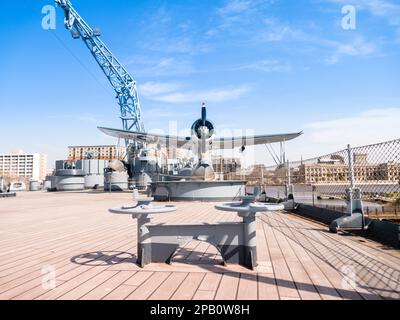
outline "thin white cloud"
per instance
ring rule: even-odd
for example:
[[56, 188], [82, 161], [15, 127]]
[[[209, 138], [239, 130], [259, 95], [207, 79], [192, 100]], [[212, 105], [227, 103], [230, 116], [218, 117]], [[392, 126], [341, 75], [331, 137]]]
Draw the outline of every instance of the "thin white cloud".
[[159, 8], [152, 16], [148, 17], [144, 23], [143, 21], [142, 31], [149, 36], [142, 41], [141, 46], [148, 51], [161, 52], [165, 54], [186, 54], [193, 55], [210, 51], [210, 48], [207, 43], [203, 41], [197, 27], [189, 20], [182, 21], [179, 12], [172, 10], [171, 5], [166, 2], [159, 7]]
[[356, 37], [353, 41], [346, 43], [342, 43], [334, 41], [325, 41], [325, 45], [329, 47], [333, 48], [334, 51], [330, 57], [325, 60], [328, 64], [334, 64], [339, 62], [343, 57], [347, 57], [352, 56], [352, 57], [361, 56], [369, 56], [376, 53], [378, 49], [375, 44], [367, 41], [361, 37]]
[[267, 18], [263, 21], [265, 28], [261, 33], [256, 35], [259, 41], [268, 42], [291, 41], [307, 41], [311, 37], [304, 32], [304, 31], [299, 28], [290, 26], [289, 24], [274, 18]]
[[154, 117], [161, 118], [175, 119], [190, 116], [194, 115], [193, 114], [192, 112], [181, 112], [183, 111], [176, 112], [176, 110], [171, 110], [168, 108], [154, 108], [152, 109], [145, 109], [143, 112], [144, 117], [149, 119], [153, 119]]
[[218, 8], [217, 12], [220, 16], [224, 17], [236, 15], [243, 15], [244, 13], [253, 12], [260, 9], [262, 7], [268, 6], [274, 3], [274, 0], [227, 0], [224, 5]]
[[218, 23], [215, 27], [208, 30], [205, 36], [212, 37], [218, 35], [226, 35], [226, 32], [231, 31], [235, 34], [239, 32], [243, 32], [247, 29], [239, 27], [241, 26], [250, 25], [260, 19], [263, 15], [263, 11], [275, 2], [274, 0], [226, 0], [223, 5], [217, 8], [215, 12], [218, 19]]
[[171, 103], [186, 103], [207, 101], [208, 102], [221, 102], [228, 101], [239, 98], [244, 95], [250, 90], [249, 86], [243, 85], [233, 88], [222, 88], [206, 90], [184, 90], [184, 86], [182, 84], [174, 82], [170, 83], [166, 82], [149, 82], [140, 86], [141, 94], [147, 99], [160, 102]]
[[221, 102], [230, 101], [241, 97], [250, 91], [249, 86], [241, 86], [234, 88], [229, 88], [215, 89], [200, 91], [176, 92], [169, 93], [164, 95], [160, 95], [151, 99], [161, 102], [172, 103], [188, 103], [205, 101], [210, 102]]
[[209, 45], [205, 43], [200, 42], [196, 42], [193, 35], [188, 34], [184, 34], [171, 38], [171, 35], [160, 36], [154, 38], [145, 45], [145, 48], [148, 50], [158, 51], [163, 52], [167, 54], [196, 54], [208, 52], [211, 50]]
[[221, 15], [226, 16], [224, 15], [228, 15], [240, 13], [249, 9], [252, 5], [252, 1], [248, 0], [230, 0], [222, 7], [218, 8], [217, 12]]
[[167, 76], [176, 75], [185, 75], [190, 74], [198, 72], [190, 60], [183, 58], [176, 59], [178, 58], [168, 56], [159, 58], [149, 58], [148, 56], [134, 55], [133, 56], [126, 58], [123, 65], [129, 66], [133, 66], [136, 70], [135, 74], [139, 74], [142, 76], [160, 76], [169, 75]]
[[139, 85], [139, 90], [142, 95], [147, 97], [149, 98], [158, 96], [163, 94], [170, 93], [177, 90], [181, 88], [183, 86], [179, 83], [173, 82], [146, 82], [146, 83]]
[[[375, 38], [374, 44], [376, 41], [375, 47], [378, 48], [384, 44], [388, 45], [392, 44], [396, 45], [400, 44], [400, 4], [398, 0], [354, 0], [350, 1], [346, 0], [324, 0], [322, 1], [342, 5], [352, 5], [356, 7], [357, 13], [363, 11], [367, 12], [371, 15], [379, 19], [374, 20], [382, 20], [378, 22], [386, 21], [386, 22], [389, 27], [393, 28], [394, 34], [390, 34], [387, 30], [380, 39]], [[383, 39], [384, 39], [384, 43], [378, 43]], [[357, 28], [357, 32], [362, 28]], [[379, 21], [375, 21], [372, 23], [376, 23]], [[335, 61], [335, 57], [333, 57], [333, 61]], [[364, 23], [365, 25], [365, 18]]]
[[267, 42], [295, 42], [300, 44], [311, 45], [315, 48], [320, 49], [329, 50], [332, 52], [323, 60], [329, 64], [337, 64], [343, 57], [371, 56], [379, 51], [379, 43], [373, 43], [366, 40], [363, 36], [357, 35], [346, 42], [342, 42], [321, 37], [305, 31], [297, 27], [292, 26], [275, 18], [268, 18], [263, 21], [266, 27], [265, 30], [260, 33], [255, 35], [256, 41]]
[[[392, 108], [374, 109], [368, 110], [358, 115], [333, 119], [324, 121], [318, 121], [306, 124], [304, 127], [304, 135], [286, 144], [286, 150], [287, 156], [290, 161], [300, 161], [301, 158], [306, 159], [313, 158], [345, 149], [349, 143], [353, 147], [363, 146], [398, 139], [400, 138], [400, 133], [398, 129], [398, 123], [400, 123], [400, 107], [398, 108]], [[272, 158], [267, 154], [265, 148], [259, 147], [256, 148], [256, 158], [258, 163], [262, 163], [273, 164]]]
[[[315, 48], [330, 51], [324, 61], [329, 64], [335, 64], [345, 57], [365, 57], [374, 55], [380, 51], [379, 42], [372, 43], [360, 35], [356, 35], [349, 40], [341, 42], [341, 41], [327, 39], [320, 36], [314, 35], [310, 32], [306, 32], [299, 28], [293, 27], [288, 24], [273, 18], [268, 18], [264, 20], [266, 28], [263, 32], [257, 35], [257, 40], [265, 42], [281, 42], [285, 41], [290, 43], [295, 42], [302, 44], [311, 45]], [[327, 54], [325, 51], [323, 54]]]
[[245, 64], [235, 67], [232, 68], [232, 70], [251, 70], [265, 72], [289, 72], [293, 69], [291, 65], [287, 63], [282, 62], [278, 60], [260, 60], [253, 63]]
[[400, 12], [400, 4], [391, 1], [385, 0], [354, 0], [350, 1], [346, 0], [329, 0], [327, 1], [347, 5], [351, 4], [355, 6], [359, 9], [368, 11], [372, 14], [376, 16], [386, 17], [389, 19], [389, 23], [397, 23], [400, 21], [394, 17]]
[[310, 123], [306, 125], [306, 130], [307, 136], [313, 146], [317, 144], [333, 147], [332, 151], [341, 146], [343, 147], [349, 143], [353, 145], [364, 145], [400, 138], [400, 134], [398, 128], [400, 121], [400, 108], [389, 108], [385, 109], [375, 109], [369, 110], [357, 116], [325, 121]]
[[385, 19], [389, 25], [395, 28], [398, 33], [400, 30], [400, 3], [396, 0], [397, 1], [381, 0], [353, 0], [349, 2], [348, 0], [327, 0], [325, 1], [336, 3], [343, 5], [347, 5], [350, 4], [355, 6], [358, 10], [362, 10], [367, 11], [372, 15]]
[[100, 123], [105, 120], [95, 114], [89, 113], [83, 113], [79, 114], [67, 114], [51, 115], [47, 115], [46, 118], [51, 120], [56, 119], [62, 119], [77, 122], [81, 122], [89, 124], [96, 124]]

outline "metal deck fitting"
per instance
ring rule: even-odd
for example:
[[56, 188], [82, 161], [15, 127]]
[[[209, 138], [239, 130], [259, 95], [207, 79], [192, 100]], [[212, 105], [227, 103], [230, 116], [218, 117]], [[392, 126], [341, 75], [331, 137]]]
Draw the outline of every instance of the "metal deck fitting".
[[137, 263], [142, 267], [153, 262], [162, 262], [171, 263], [177, 249], [186, 243], [192, 240], [197, 240], [207, 242], [216, 247], [220, 253], [225, 263], [235, 263], [252, 269], [257, 265], [256, 228], [256, 215], [262, 212], [283, 210], [285, 205], [279, 204], [267, 204], [255, 203], [255, 197], [243, 197], [242, 203], [228, 203], [214, 206], [217, 210], [236, 212], [243, 221], [238, 223], [231, 222], [227, 223], [209, 224], [193, 224], [155, 225], [151, 224], [151, 215], [171, 212], [176, 210], [176, 206], [153, 206], [151, 203], [153, 199], [149, 198], [139, 199], [137, 205], [110, 209], [109, 212], [117, 214], [130, 214], [133, 218], [138, 220], [138, 254]]

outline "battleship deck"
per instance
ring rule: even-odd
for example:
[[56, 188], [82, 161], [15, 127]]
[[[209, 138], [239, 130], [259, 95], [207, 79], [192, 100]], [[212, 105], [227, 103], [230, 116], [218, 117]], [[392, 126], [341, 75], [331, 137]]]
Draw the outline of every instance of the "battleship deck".
[[[112, 194], [95, 192], [61, 193], [39, 193], [20, 193], [16, 198], [0, 199], [0, 299], [66, 299], [70, 300], [85, 299], [154, 299], [161, 300], [176, 299], [217, 299], [248, 299], [400, 299], [400, 252], [356, 236], [331, 234], [327, 232], [327, 227], [287, 213], [279, 212], [268, 213], [258, 219], [258, 267], [253, 271], [234, 265], [223, 266], [215, 248], [206, 243], [194, 241], [179, 250], [171, 265], [161, 264], [152, 264], [141, 270], [135, 263], [136, 247], [136, 222], [131, 217], [108, 214], [108, 208], [131, 202], [131, 194], [125, 193]], [[179, 202], [177, 212], [157, 217], [154, 222], [167, 223], [209, 223], [223, 221], [238, 221], [236, 214], [216, 211], [213, 203], [199, 203]]]

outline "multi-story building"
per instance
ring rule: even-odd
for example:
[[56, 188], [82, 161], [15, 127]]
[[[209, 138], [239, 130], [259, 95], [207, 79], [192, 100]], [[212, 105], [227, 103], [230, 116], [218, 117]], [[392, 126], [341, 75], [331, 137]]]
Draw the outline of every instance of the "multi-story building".
[[7, 154], [0, 154], [0, 175], [7, 177], [10, 179], [18, 179], [26, 181], [33, 180], [42, 181], [45, 179], [47, 171], [47, 156], [43, 154], [29, 154], [19, 151], [19, 152]]
[[274, 185], [281, 184], [283, 180], [282, 179], [281, 175], [276, 172], [278, 171], [272, 171], [268, 169], [265, 165], [259, 164], [253, 166], [249, 168], [243, 169], [239, 164], [238, 168], [230, 173], [226, 173], [224, 177], [226, 181], [227, 180], [246, 180], [248, 183], [248, 185]]
[[126, 153], [126, 149], [123, 147], [118, 147], [114, 145], [102, 145], [98, 146], [68, 146], [68, 156], [67, 161], [83, 160], [89, 158], [103, 160], [124, 160]]
[[241, 162], [239, 158], [229, 158], [221, 156], [217, 155], [219, 156], [212, 156], [212, 158], [213, 168], [216, 173], [222, 173], [226, 174], [230, 173], [234, 173], [241, 169]]
[[[294, 183], [316, 184], [321, 183], [344, 183], [349, 181], [349, 166], [343, 160], [333, 159], [325, 161], [321, 160], [316, 163], [301, 164], [293, 178]], [[369, 163], [367, 154], [354, 154], [353, 164], [354, 172], [354, 180], [357, 182], [398, 182], [400, 178], [400, 163], [395, 163], [391, 162], [387, 163]]]
[[400, 183], [400, 163], [399, 163], [389, 162], [391, 163], [386, 163], [379, 165], [379, 167], [378, 171], [380, 178], [381, 176], [383, 181], [384, 180], [392, 182], [396, 182]]
[[294, 183], [303, 183], [307, 184], [320, 183], [331, 183], [335, 182], [337, 183], [344, 182], [348, 181], [348, 174], [349, 170], [348, 166], [343, 163], [327, 163], [323, 163], [305, 164], [300, 165], [298, 172], [292, 179]]

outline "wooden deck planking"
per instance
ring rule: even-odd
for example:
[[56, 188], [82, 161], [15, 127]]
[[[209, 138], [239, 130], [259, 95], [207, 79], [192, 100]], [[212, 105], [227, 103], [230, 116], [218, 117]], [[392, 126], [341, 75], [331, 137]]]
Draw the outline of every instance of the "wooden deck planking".
[[138, 288], [135, 286], [131, 286], [123, 284], [118, 287], [114, 289], [111, 293], [107, 294], [102, 300], [118, 300], [116, 301], [124, 300]]
[[276, 281], [276, 279], [270, 274], [259, 273], [257, 281], [258, 285], [258, 296], [259, 300], [279, 300], [280, 298]]
[[194, 296], [198, 288], [203, 280], [205, 276], [205, 273], [189, 273], [188, 275], [180, 285], [175, 292], [171, 298], [171, 300], [191, 300]]
[[[29, 274], [31, 270], [36, 270], [38, 266], [43, 266], [48, 262], [54, 264], [54, 263], [64, 259], [66, 255], [71, 258], [71, 253], [75, 253], [79, 250], [83, 250], [88, 248], [92, 244], [93, 251], [97, 248], [102, 248], [105, 244], [111, 240], [114, 241], [120, 238], [126, 239], [126, 236], [121, 236], [121, 234], [117, 234], [109, 238], [108, 241], [103, 238], [105, 237], [93, 235], [92, 237], [88, 236], [87, 239], [90, 240], [85, 242], [85, 239], [81, 238], [75, 242], [70, 242], [70, 245], [67, 245], [64, 250], [60, 249], [55, 250], [51, 247], [46, 248], [47, 255], [42, 255], [30, 257], [26, 259], [19, 260], [11, 265], [7, 264], [6, 272], [2, 273], [0, 277], [5, 277], [9, 275], [19, 279], [23, 274]], [[122, 228], [118, 230], [121, 232], [127, 229], [126, 228]]]
[[275, 278], [278, 289], [279, 295], [281, 299], [301, 299], [297, 289], [294, 281], [286, 264], [286, 262], [279, 246], [272, 228], [267, 225], [264, 225], [264, 235], [266, 236], [267, 240]]
[[[331, 258], [328, 264], [320, 258], [330, 258], [330, 252], [323, 247], [328, 239], [332, 242], [332, 237], [336, 237], [338, 235], [326, 235], [326, 233], [321, 232], [316, 229], [304, 224], [302, 220], [291, 220], [283, 221], [282, 217], [278, 217], [281, 223], [286, 225], [288, 232], [285, 233], [289, 240], [293, 242], [296, 247], [296, 252], [307, 258], [305, 265], [309, 267], [313, 265], [310, 261], [314, 262], [315, 266], [310, 273], [315, 279], [316, 275], [315, 283], [326, 284], [321, 289], [321, 285], [316, 288], [324, 290], [320, 293], [324, 299], [332, 299], [332, 296], [337, 294], [330, 289], [331, 285], [340, 296], [346, 299], [360, 299], [362, 295], [365, 299], [375, 297], [374, 299], [379, 299], [379, 297], [366, 290], [356, 287], [349, 287], [343, 288], [343, 274], [340, 273], [340, 268], [334, 268], [333, 264], [342, 263], [339, 259], [333, 259]], [[323, 273], [322, 277], [318, 276], [319, 272], [314, 272], [318, 267]], [[350, 260], [346, 258], [347, 263]]]
[[273, 275], [273, 270], [270, 255], [266, 237], [264, 231], [263, 226], [263, 222], [259, 219], [258, 218], [257, 225], [257, 255], [258, 271], [261, 272], [268, 274]]
[[190, 241], [178, 249], [175, 254], [172, 260], [174, 261], [172, 262], [181, 262], [186, 260], [192, 253], [192, 252], [196, 250], [200, 243], [195, 241]]
[[[330, 277], [326, 277], [326, 275], [320, 268], [320, 263], [317, 261], [312, 259], [307, 251], [294, 240], [299, 237], [305, 241], [309, 241], [312, 237], [310, 228], [304, 228], [304, 225], [296, 225], [289, 227], [287, 222], [281, 219], [282, 217], [277, 216], [272, 219], [280, 225], [285, 227], [277, 227], [286, 238], [292, 245], [296, 254], [302, 262], [315, 286], [321, 296], [321, 298], [325, 300], [338, 299], [342, 297], [340, 294], [340, 289], [332, 284], [332, 281], [336, 283], [341, 282], [341, 276], [336, 272], [330, 273]], [[360, 298], [355, 291], [353, 297]]]
[[[339, 276], [338, 282], [341, 282], [340, 287], [339, 294], [343, 291], [355, 290], [362, 297], [367, 300], [373, 299], [374, 300], [379, 299], [378, 295], [374, 293], [372, 287], [371, 287], [370, 291], [363, 287], [362, 281], [360, 282], [356, 280], [354, 285], [351, 284], [352, 281], [346, 281], [346, 268], [350, 267], [350, 268], [354, 268], [354, 261], [350, 258], [346, 257], [342, 257], [338, 259], [335, 257], [325, 260], [321, 255], [314, 255], [313, 259], [327, 266], [327, 260], [329, 261], [328, 265], [332, 265], [332, 266], [336, 271]], [[380, 270], [374, 270], [378, 272], [368, 272], [369, 277], [376, 277]], [[356, 267], [353, 271], [357, 279], [360, 275], [360, 274]], [[351, 253], [345, 251], [344, 254], [351, 256]], [[352, 287], [343, 289], [342, 286], [347, 287]], [[316, 235], [317, 239], [320, 235]], [[352, 273], [352, 269], [348, 270]], [[332, 277], [330, 278], [334, 279], [337, 277]], [[325, 239], [321, 239], [323, 240], [328, 241]], [[362, 272], [364, 270], [359, 270]], [[352, 277], [351, 275], [348, 276]]]
[[285, 238], [280, 232], [274, 231], [277, 241], [280, 247], [285, 260], [292, 277], [296, 285], [299, 294], [302, 300], [317, 300], [322, 299], [310, 278], [304, 266], [298, 256], [297, 257], [292, 248]]
[[205, 291], [199, 290], [199, 292], [198, 290], [192, 300], [200, 300], [205, 301], [210, 300], [214, 300], [215, 294], [215, 292], [211, 291]]
[[[23, 275], [13, 275], [11, 281], [9, 281], [7, 276], [3, 281], [2, 277], [2, 283], [0, 287], [0, 299], [3, 299], [7, 296], [8, 297], [12, 294], [18, 293], [19, 294], [29, 289], [31, 290], [36, 287], [41, 288], [42, 270], [42, 266], [48, 265], [54, 267], [56, 271], [57, 275], [57, 281], [62, 281], [62, 275], [66, 272], [73, 270], [79, 270], [75, 273], [79, 274], [83, 270], [79, 269], [79, 265], [70, 262], [71, 255], [67, 253], [61, 259], [56, 262], [51, 260], [51, 263], [40, 264], [23, 271]], [[123, 240], [124, 245], [127, 240]], [[113, 246], [117, 245], [114, 242]], [[114, 246], [109, 248], [115, 248]]]
[[147, 300], [161, 285], [171, 274], [170, 272], [156, 272], [144, 282], [136, 288], [136, 290], [129, 295], [126, 299], [129, 300]]
[[258, 298], [257, 276], [256, 274], [241, 274], [240, 277], [239, 285], [237, 295], [237, 299], [240, 300], [257, 300]]
[[237, 298], [237, 294], [239, 285], [240, 275], [239, 273], [224, 273], [221, 280], [218, 290], [215, 297], [216, 300], [236, 300]]
[[296, 285], [299, 291], [300, 296], [304, 299], [339, 299], [340, 297], [335, 289], [313, 261], [309, 259], [307, 253], [300, 248], [296, 247], [296, 243], [290, 241], [290, 238], [284, 236], [281, 228], [277, 225], [271, 222], [271, 220], [277, 219], [278, 216], [273, 216], [269, 215], [264, 219], [268, 219], [272, 228], [273, 228], [281, 247], [291, 273], [296, 277]]
[[[18, 295], [25, 291], [29, 289], [29, 293], [26, 294], [30, 296], [39, 293], [44, 293], [41, 282], [43, 276], [41, 273], [41, 266], [37, 266], [32, 268], [33, 269], [24, 276], [14, 281], [9, 282], [5, 285], [11, 287], [14, 289], [3, 292], [0, 296], [7, 295], [18, 292]], [[54, 267], [57, 275], [57, 282], [62, 281], [68, 280], [81, 273], [91, 267], [89, 266], [84, 266], [77, 264], [73, 263], [72, 264], [70, 260], [71, 256], [67, 254], [58, 261], [48, 266]], [[132, 247], [131, 242], [124, 239], [109, 245], [110, 250], [121, 249]], [[69, 272], [73, 274], [73, 276], [68, 277]], [[104, 259], [103, 263], [106, 263], [107, 259]], [[118, 244], [122, 245], [119, 249]], [[112, 257], [109, 257], [108, 260], [112, 259]], [[107, 249], [107, 248], [104, 244], [104, 248]], [[100, 255], [99, 258], [103, 258]], [[102, 256], [105, 258], [107, 256]]]
[[[50, 242], [39, 242], [35, 239], [30, 240], [30, 243], [36, 242], [35, 247], [27, 246], [27, 242], [22, 245], [23, 250], [19, 250], [15, 242], [15, 246], [12, 244], [9, 246], [11, 250], [2, 257], [2, 261], [8, 261], [4, 264], [0, 267], [0, 276], [5, 275], [4, 270], [8, 270], [24, 262], [32, 259], [32, 257], [36, 258], [40, 258], [45, 256], [49, 254], [49, 248], [51, 248], [50, 253], [54, 251], [62, 250], [64, 251], [75, 243], [78, 243], [79, 240], [89, 239], [93, 239], [93, 235], [97, 233], [102, 233], [108, 230], [113, 230], [113, 227], [118, 229], [118, 225], [112, 226], [108, 224], [103, 224], [102, 226], [94, 228], [91, 230], [86, 230], [79, 233], [74, 233], [67, 237], [57, 238], [51, 241], [57, 245], [54, 245]], [[64, 230], [60, 229], [60, 233], [68, 232], [68, 230]], [[19, 253], [10, 257], [10, 254], [15, 254], [15, 251]], [[62, 239], [67, 241], [60, 242], [58, 242]], [[3, 249], [7, 249], [8, 247], [2, 246]], [[42, 235], [43, 238], [49, 235]], [[79, 237], [80, 233], [84, 237]]]
[[199, 262], [203, 256], [204, 256], [210, 245], [211, 244], [209, 244], [205, 242], [200, 242], [199, 240], [198, 244], [194, 250], [187, 256], [186, 261], [191, 262]]
[[[20, 229], [18, 233], [11, 233], [7, 230], [2, 236], [10, 234], [12, 235], [9, 241], [9, 251], [3, 250], [0, 257], [5, 256], [22, 248], [26, 250], [36, 248], [40, 245], [58, 241], [62, 239], [71, 238], [80, 234], [84, 234], [90, 232], [95, 229], [99, 229], [105, 226], [119, 225], [117, 221], [108, 221], [108, 223], [99, 220], [94, 215], [92, 223], [84, 227], [74, 216], [74, 221], [68, 221], [68, 223], [63, 223], [62, 218], [60, 220], [56, 219], [55, 228], [48, 228], [45, 223], [39, 225], [41, 231], [33, 234], [33, 235], [28, 231], [22, 223], [26, 224], [27, 222], [18, 220], [13, 223], [20, 225]], [[5, 249], [7, 248], [7, 243], [2, 242], [1, 247]], [[40, 217], [43, 219], [55, 219], [47, 216]], [[50, 237], [49, 240], [45, 238]], [[3, 225], [2, 228], [6, 228]], [[41, 240], [38, 243], [37, 240]]]
[[195, 294], [194, 299], [195, 300], [210, 300], [214, 299], [215, 296], [220, 282], [222, 277], [222, 274], [211, 273], [207, 273], [204, 278]]
[[[100, 300], [112, 292], [119, 287], [131, 277], [133, 276], [132, 272], [128, 271], [114, 271], [115, 274], [109, 278], [103, 283], [97, 286], [93, 289], [81, 297], [80, 300]], [[109, 272], [114, 272], [112, 271], [106, 271]]]
[[100, 273], [86, 281], [84, 286], [78, 286], [59, 297], [58, 300], [78, 300], [87, 294], [91, 291], [103, 284], [109, 279], [115, 276], [118, 272], [119, 271], [110, 271], [104, 270], [106, 271], [101, 271]]
[[204, 253], [202, 257], [200, 259], [201, 262], [208, 263], [212, 263], [210, 264], [217, 263], [222, 263], [223, 261], [222, 257], [218, 251], [213, 245], [209, 245], [207, 249]]
[[[70, 271], [74, 276], [69, 278], [69, 273], [67, 277], [65, 277], [69, 280], [64, 280], [64, 283], [58, 286], [54, 290], [49, 290], [45, 293], [34, 299], [47, 300], [57, 299], [61, 296], [70, 291], [74, 290], [78, 287], [82, 286], [87, 287], [85, 282], [89, 280], [93, 277], [105, 271], [105, 267], [99, 266], [95, 267], [79, 267], [74, 269]], [[111, 260], [113, 256], [107, 256], [103, 261]], [[125, 248], [129, 248], [130, 244], [126, 245], [125, 244]], [[81, 272], [75, 272], [79, 270]]]
[[[368, 270], [368, 264], [365, 260], [367, 256], [374, 259], [368, 252], [368, 247], [364, 247], [367, 251], [362, 250], [361, 248], [353, 249], [350, 241], [342, 242], [339, 235], [335, 235], [319, 232], [315, 229], [310, 229], [310, 233], [307, 238], [309, 242], [314, 241], [314, 253], [311, 257], [326, 268], [330, 266], [336, 271], [336, 277], [331, 276], [330, 279], [340, 282], [340, 288], [337, 292], [342, 293], [343, 280], [346, 275], [343, 272], [343, 267], [354, 266], [364, 264], [363, 268], [360, 271], [364, 272]], [[345, 292], [347, 295], [350, 291], [354, 290], [365, 299], [379, 299], [379, 296], [368, 290], [362, 287], [362, 283], [357, 283], [351, 288], [346, 288]], [[370, 277], [375, 277], [382, 271], [376, 268], [374, 272], [369, 272]], [[359, 276], [359, 270], [355, 270], [357, 278]], [[302, 224], [302, 221], [297, 221], [296, 224]], [[346, 282], [345, 286], [348, 287], [350, 283]], [[293, 223], [294, 221], [288, 222]]]
[[74, 278], [68, 281], [63, 282], [62, 284], [57, 286], [55, 289], [49, 290], [35, 298], [41, 300], [53, 300], [57, 299], [71, 291], [72, 291], [78, 287], [84, 288], [87, 286], [83, 285], [89, 280], [102, 272], [103, 270], [99, 268], [92, 268], [84, 271]]
[[[108, 214], [107, 209], [130, 201], [131, 194], [41, 193], [24, 193], [0, 208], [0, 299], [103, 299], [107, 300], [134, 299], [228, 299], [371, 299], [399, 297], [399, 270], [400, 254], [395, 250], [383, 250], [375, 242], [359, 243], [356, 237], [345, 237], [326, 233], [326, 227], [288, 214], [270, 213], [260, 219], [257, 224], [258, 266], [254, 272], [234, 265], [218, 266], [220, 256], [214, 246], [196, 241], [188, 242], [177, 252], [172, 265], [152, 264], [143, 269], [135, 265], [131, 255], [136, 253], [136, 222], [128, 217]], [[178, 212], [156, 218], [154, 223], [214, 223], [220, 221], [241, 221], [236, 215], [217, 211], [208, 203], [177, 203]], [[43, 290], [41, 268], [47, 265], [56, 267], [58, 288], [52, 290]], [[360, 278], [356, 286], [343, 288], [342, 266], [356, 264], [357, 274]], [[95, 260], [88, 263], [89, 256], [74, 263], [71, 258], [79, 255], [99, 252], [91, 257]]]
[[174, 294], [183, 281], [187, 278], [188, 274], [188, 273], [175, 272], [170, 275], [149, 298], [149, 300], [169, 300]]

